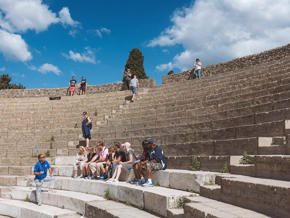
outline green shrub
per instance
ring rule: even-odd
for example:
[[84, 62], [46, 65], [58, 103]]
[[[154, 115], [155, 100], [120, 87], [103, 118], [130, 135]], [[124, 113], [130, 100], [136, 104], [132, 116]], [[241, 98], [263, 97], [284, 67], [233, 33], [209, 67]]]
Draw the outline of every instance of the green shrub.
[[242, 157], [239, 162], [241, 164], [254, 164], [254, 158], [247, 154], [247, 152], [244, 152]]
[[199, 171], [201, 169], [201, 165], [200, 161], [197, 156], [193, 156], [192, 159], [192, 170], [195, 171]]
[[223, 173], [229, 173], [229, 168], [228, 163], [225, 163], [221, 171]]

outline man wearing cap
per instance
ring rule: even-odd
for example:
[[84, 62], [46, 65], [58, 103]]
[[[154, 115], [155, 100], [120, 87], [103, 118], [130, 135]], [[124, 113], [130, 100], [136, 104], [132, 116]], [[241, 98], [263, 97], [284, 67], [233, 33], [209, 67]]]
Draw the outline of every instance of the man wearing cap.
[[[49, 188], [53, 188], [54, 184], [53, 172], [51, 167], [44, 154], [39, 154], [38, 157], [38, 161], [35, 165], [34, 167], [34, 171], [35, 179], [34, 179], [36, 186], [36, 200], [39, 206], [41, 206], [42, 202], [41, 191], [42, 193], [42, 186], [44, 182], [49, 182]], [[47, 172], [49, 172], [49, 175], [47, 175]]]
[[147, 146], [149, 150], [148, 155], [148, 160], [141, 162], [142, 168], [144, 172], [145, 173], [143, 173], [146, 180], [146, 181], [143, 185], [144, 187], [148, 187], [153, 186], [152, 179], [152, 173], [153, 171], [164, 170], [167, 168], [167, 162], [163, 151], [161, 147], [155, 144], [154, 140], [151, 138], [149, 138], [143, 142]]

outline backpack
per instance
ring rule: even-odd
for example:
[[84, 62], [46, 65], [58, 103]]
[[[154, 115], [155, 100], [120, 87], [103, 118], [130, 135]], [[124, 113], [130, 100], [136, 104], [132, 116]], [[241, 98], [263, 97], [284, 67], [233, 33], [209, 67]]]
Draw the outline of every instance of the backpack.
[[87, 118], [87, 121], [88, 125], [87, 123], [87, 126], [91, 131], [92, 127], [92, 122], [88, 123], [88, 120]]

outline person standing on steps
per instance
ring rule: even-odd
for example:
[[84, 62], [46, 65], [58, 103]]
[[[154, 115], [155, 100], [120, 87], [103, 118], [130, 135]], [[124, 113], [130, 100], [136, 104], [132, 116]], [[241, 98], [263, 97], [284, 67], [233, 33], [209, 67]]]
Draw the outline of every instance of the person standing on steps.
[[69, 96], [73, 96], [75, 94], [76, 84], [77, 86], [77, 81], [75, 77], [76, 76], [72, 76], [72, 78], [69, 83], [69, 87], [68, 92]]
[[194, 68], [195, 68], [194, 71], [195, 78], [200, 79], [201, 75], [201, 68], [202, 64], [199, 58], [196, 58]]
[[85, 95], [86, 94], [87, 86], [87, 82], [85, 77], [83, 76], [82, 76], [79, 88], [80, 90], [80, 95]]
[[[54, 186], [53, 170], [52, 169], [44, 154], [39, 154], [38, 157], [38, 162], [36, 163], [34, 167], [34, 171], [35, 179], [34, 179], [36, 186], [36, 200], [38, 205], [41, 206], [42, 204], [42, 195], [41, 197], [42, 187], [44, 182], [48, 182], [49, 183], [48, 185], [49, 189], [52, 189]], [[49, 175], [46, 174], [49, 172]]]
[[130, 87], [132, 91], [133, 96], [132, 97], [131, 101], [134, 102], [136, 94], [137, 94], [137, 89], [139, 85], [139, 82], [136, 75], [132, 75], [132, 79], [130, 81]]
[[92, 121], [88, 115], [87, 112], [83, 112], [82, 130], [82, 133], [84, 138], [86, 142], [86, 148], [90, 147], [89, 146], [89, 143], [91, 138], [91, 134], [90, 131], [92, 127]]

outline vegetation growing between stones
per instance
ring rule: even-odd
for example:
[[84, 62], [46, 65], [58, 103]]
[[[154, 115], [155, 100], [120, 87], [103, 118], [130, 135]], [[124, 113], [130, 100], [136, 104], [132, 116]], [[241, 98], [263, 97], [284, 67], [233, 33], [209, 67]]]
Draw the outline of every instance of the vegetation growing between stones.
[[200, 161], [197, 156], [193, 156], [192, 159], [192, 170], [195, 171], [199, 171], [201, 169], [201, 165]]
[[104, 192], [104, 198], [108, 200], [112, 200], [112, 197], [111, 197], [109, 189], [106, 189]]
[[183, 208], [186, 202], [185, 203], [186, 200], [184, 196], [181, 197], [176, 200], [176, 207], [179, 208]]
[[31, 202], [29, 195], [27, 194], [24, 200], [26, 202]]
[[254, 164], [254, 158], [247, 154], [247, 152], [244, 152], [242, 157], [239, 162], [241, 164]]
[[228, 163], [225, 163], [221, 171], [221, 173], [229, 173], [229, 168]]
[[45, 153], [46, 157], [50, 157], [50, 151], [48, 149]]

